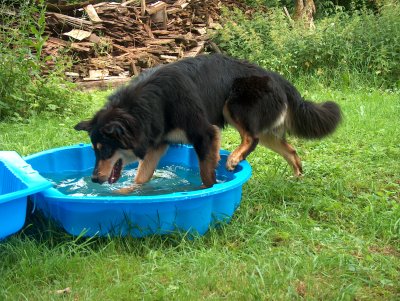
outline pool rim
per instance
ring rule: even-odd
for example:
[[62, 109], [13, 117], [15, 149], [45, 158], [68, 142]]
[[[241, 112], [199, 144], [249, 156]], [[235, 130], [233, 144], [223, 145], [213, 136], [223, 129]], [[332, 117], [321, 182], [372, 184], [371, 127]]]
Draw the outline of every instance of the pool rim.
[[[197, 198], [209, 197], [213, 195], [217, 195], [227, 191], [233, 190], [238, 187], [243, 185], [251, 177], [252, 169], [249, 163], [245, 160], [242, 160], [233, 172], [233, 178], [227, 182], [214, 184], [212, 187], [199, 190], [178, 192], [156, 195], [147, 195], [143, 196], [131, 195], [99, 196], [72, 196], [64, 194], [55, 188], [53, 187], [40, 192], [44, 197], [61, 202], [69, 203], [73, 202], [80, 203], [98, 203], [117, 204], [121, 203], [130, 204], [138, 204], [161, 203], [174, 201], [175, 202], [184, 201], [188, 199]], [[54, 148], [35, 153], [24, 157], [24, 160], [28, 162], [37, 157], [49, 154], [54, 152], [59, 151], [77, 148], [92, 148], [91, 144], [80, 143], [78, 144]], [[183, 147], [193, 149], [193, 146], [185, 144], [170, 144], [170, 147]], [[219, 154], [222, 156], [230, 155], [228, 151], [221, 149]]]

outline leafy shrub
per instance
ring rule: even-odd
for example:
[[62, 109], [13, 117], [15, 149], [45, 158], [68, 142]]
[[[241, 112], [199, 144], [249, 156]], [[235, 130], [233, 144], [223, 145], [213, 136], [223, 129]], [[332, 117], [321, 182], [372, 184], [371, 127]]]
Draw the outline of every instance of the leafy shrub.
[[44, 33], [45, 20], [43, 6], [27, 5], [23, 1], [15, 11], [11, 5], [0, 5], [0, 120], [8, 118], [17, 121], [42, 112], [67, 113], [79, 108], [78, 93], [71, 93], [72, 85], [64, 81], [60, 76], [63, 72], [65, 66], [63, 61], [58, 62], [50, 74], [45, 79], [41, 74], [47, 60], [42, 54], [42, 47], [46, 40]]
[[300, 25], [292, 25], [280, 9], [272, 10], [267, 14], [257, 14], [250, 20], [238, 10], [232, 11], [224, 10], [225, 22], [223, 28], [218, 31], [215, 37], [216, 42], [229, 54], [256, 62], [267, 68], [280, 72], [290, 78], [294, 78], [305, 75], [314, 75], [329, 82], [351, 84], [350, 78], [357, 78], [368, 84], [382, 86], [399, 86], [400, 68], [400, 5], [388, 5], [383, 7], [378, 15], [365, 11], [350, 15], [340, 10], [333, 15], [317, 21], [315, 30], [306, 30]]
[[[340, 6], [346, 11], [351, 12], [360, 10], [364, 9], [368, 9], [377, 12], [381, 6], [389, 3], [394, 0], [318, 0], [314, 0], [314, 2], [317, 7], [317, 15], [323, 15], [332, 13], [331, 7]], [[289, 11], [293, 11], [296, 3], [296, 1], [292, 0], [241, 0], [249, 5], [256, 7], [262, 6], [270, 8], [278, 8], [287, 7]]]

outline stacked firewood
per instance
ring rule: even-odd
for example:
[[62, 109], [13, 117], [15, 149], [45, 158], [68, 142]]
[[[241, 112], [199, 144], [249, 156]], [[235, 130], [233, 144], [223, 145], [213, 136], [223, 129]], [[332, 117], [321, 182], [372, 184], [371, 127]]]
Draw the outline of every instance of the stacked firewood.
[[[219, 27], [220, 8], [222, 4], [231, 4], [232, 0], [223, 2], [216, 0], [203, 1], [199, 0], [157, 1], [131, 0], [120, 3], [114, 2], [105, 2], [90, 4], [70, 10], [51, 7], [46, 14], [46, 33], [49, 37], [43, 49], [43, 54], [55, 58], [61, 53], [71, 54], [74, 58], [72, 69], [65, 74], [75, 81], [90, 81], [129, 78], [140, 73], [142, 69], [150, 68], [156, 65], [175, 61], [181, 58], [195, 56], [202, 52], [206, 46], [218, 52], [216, 45], [209, 41], [208, 31]], [[50, 72], [53, 63], [50, 59], [48, 67]]]

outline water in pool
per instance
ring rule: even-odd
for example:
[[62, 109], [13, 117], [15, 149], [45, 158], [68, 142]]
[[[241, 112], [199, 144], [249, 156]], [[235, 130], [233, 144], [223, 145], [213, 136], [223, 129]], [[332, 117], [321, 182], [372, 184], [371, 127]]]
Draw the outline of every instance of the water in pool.
[[[44, 177], [51, 181], [56, 188], [65, 195], [78, 196], [100, 196], [117, 195], [116, 191], [121, 188], [130, 186], [136, 174], [137, 169], [132, 167], [127, 167], [122, 171], [121, 178], [114, 184], [105, 183], [101, 184], [91, 182], [91, 171], [62, 174], [57, 173], [53, 174], [43, 174]], [[156, 195], [176, 192], [191, 191], [201, 189], [201, 182], [199, 170], [183, 166], [171, 165], [166, 165], [157, 169], [149, 182], [139, 186], [129, 195]], [[217, 182], [222, 183], [228, 180], [226, 176], [222, 176], [217, 174]]]

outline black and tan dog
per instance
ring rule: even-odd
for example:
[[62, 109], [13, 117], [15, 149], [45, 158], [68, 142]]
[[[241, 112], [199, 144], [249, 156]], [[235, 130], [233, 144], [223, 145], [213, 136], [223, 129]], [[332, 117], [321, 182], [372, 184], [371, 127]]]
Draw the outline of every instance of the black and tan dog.
[[340, 122], [341, 114], [339, 106], [335, 103], [330, 101], [319, 104], [304, 100], [294, 86], [277, 73], [267, 71], [254, 64], [220, 55], [204, 55], [193, 58], [183, 59], [177, 62], [151, 69], [111, 95], [107, 104], [88, 121], [83, 121], [76, 125], [75, 129], [88, 131], [94, 148], [96, 160], [92, 181], [102, 183], [106, 181], [113, 183], [119, 179], [123, 166], [133, 161], [139, 160], [139, 167], [134, 182], [139, 185], [150, 180], [161, 156], [166, 152], [169, 143], [191, 143], [198, 155], [201, 178], [204, 186], [209, 187], [216, 183], [215, 170], [219, 160], [220, 130], [228, 123], [239, 131], [242, 142], [228, 157], [226, 168], [232, 170], [254, 150], [259, 143], [280, 154], [292, 167], [296, 176], [302, 175], [301, 161], [295, 150], [285, 139], [286, 131], [303, 138], [321, 138], [332, 133]]

